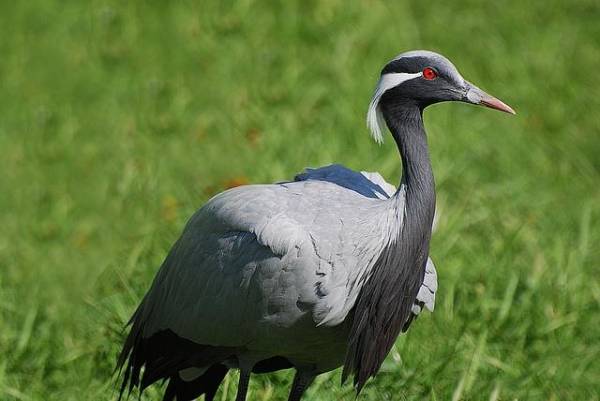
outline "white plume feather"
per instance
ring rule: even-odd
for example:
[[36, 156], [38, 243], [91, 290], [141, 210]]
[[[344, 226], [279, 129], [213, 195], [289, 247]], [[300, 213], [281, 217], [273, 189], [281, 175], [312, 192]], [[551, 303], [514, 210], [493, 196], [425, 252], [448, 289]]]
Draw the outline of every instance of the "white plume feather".
[[376, 142], [381, 144], [383, 141], [383, 132], [385, 128], [385, 121], [380, 108], [379, 102], [384, 93], [388, 90], [399, 85], [408, 80], [422, 76], [421, 72], [417, 73], [390, 73], [382, 75], [379, 80], [369, 106], [367, 117], [367, 126]]

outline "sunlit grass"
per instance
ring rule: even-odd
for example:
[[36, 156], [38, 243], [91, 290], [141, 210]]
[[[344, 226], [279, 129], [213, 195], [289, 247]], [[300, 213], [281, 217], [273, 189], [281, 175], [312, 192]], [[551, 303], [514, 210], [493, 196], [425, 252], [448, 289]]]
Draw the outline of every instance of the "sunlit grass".
[[[0, 5], [0, 227], [0, 400], [112, 400], [116, 394], [112, 372], [122, 337], [121, 328], [141, 298], [168, 249], [193, 211], [212, 195], [234, 184], [284, 181], [305, 167], [339, 162], [356, 169], [381, 171], [392, 183], [399, 179], [399, 159], [390, 139], [380, 148], [368, 138], [364, 122], [367, 103], [382, 64], [400, 51], [421, 47], [439, 51], [454, 61], [465, 77], [516, 108], [516, 118], [456, 103], [433, 106], [425, 115], [437, 185], [440, 222], [430, 251], [438, 269], [440, 285], [435, 313], [421, 316], [406, 336], [400, 338], [377, 378], [367, 385], [360, 400], [600, 400], [600, 283], [600, 87], [596, 71], [600, 61], [600, 7], [596, 1], [464, 2], [322, 2], [186, 2], [171, 6], [158, 2], [54, 2], [37, 0]], [[284, 400], [292, 380], [289, 372], [254, 377], [249, 400]], [[354, 400], [354, 394], [337, 371], [320, 377], [307, 393], [306, 400]], [[236, 373], [227, 378], [218, 399], [231, 399], [235, 391]], [[142, 399], [159, 400], [162, 390], [150, 388]]]

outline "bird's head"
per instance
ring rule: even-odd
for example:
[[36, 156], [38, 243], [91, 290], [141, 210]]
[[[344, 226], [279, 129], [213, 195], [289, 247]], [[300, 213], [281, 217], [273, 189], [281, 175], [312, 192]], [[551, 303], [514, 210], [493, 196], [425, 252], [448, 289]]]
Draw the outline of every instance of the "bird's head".
[[382, 109], [388, 106], [400, 106], [424, 108], [432, 104], [445, 101], [459, 101], [484, 106], [508, 113], [516, 114], [511, 107], [480, 89], [463, 78], [456, 68], [446, 57], [430, 51], [418, 50], [400, 54], [384, 66], [369, 107], [367, 118], [367, 124], [376, 141], [381, 142], [383, 138], [382, 134], [385, 122]]

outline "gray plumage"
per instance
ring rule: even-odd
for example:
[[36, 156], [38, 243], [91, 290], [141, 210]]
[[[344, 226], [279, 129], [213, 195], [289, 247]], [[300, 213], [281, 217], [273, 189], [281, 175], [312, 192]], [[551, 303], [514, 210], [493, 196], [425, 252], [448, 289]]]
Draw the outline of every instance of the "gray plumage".
[[[215, 196], [193, 215], [163, 263], [151, 287], [131, 319], [132, 327], [118, 362], [124, 369], [123, 389], [139, 386], [141, 390], [159, 379], [169, 379], [164, 399], [189, 400], [203, 394], [211, 400], [227, 370], [235, 367], [241, 370], [237, 401], [244, 401], [250, 374], [294, 367], [297, 371], [289, 401], [298, 401], [315, 376], [344, 365], [343, 378], [352, 375], [358, 392], [370, 376], [375, 375], [399, 333], [405, 330], [424, 307], [433, 311], [438, 276], [428, 254], [435, 207], [435, 191], [421, 111], [428, 105], [443, 100], [461, 100], [509, 111], [508, 107], [465, 81], [448, 60], [434, 53], [420, 51], [403, 54], [386, 65], [371, 103], [368, 122], [376, 139], [384, 120], [400, 150], [403, 165], [402, 180], [397, 190], [376, 173], [358, 173], [339, 165], [305, 170], [292, 181], [269, 185], [253, 185], [234, 188]], [[434, 68], [437, 74], [433, 80], [424, 79], [424, 68]]]

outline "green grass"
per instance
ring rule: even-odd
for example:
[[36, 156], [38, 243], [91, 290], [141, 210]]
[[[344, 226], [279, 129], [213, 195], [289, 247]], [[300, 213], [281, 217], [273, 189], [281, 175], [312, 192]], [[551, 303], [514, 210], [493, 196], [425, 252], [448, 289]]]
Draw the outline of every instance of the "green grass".
[[[0, 400], [115, 400], [112, 371], [122, 338], [121, 327], [132, 312], [189, 215], [212, 195], [235, 183], [284, 181], [305, 167], [339, 162], [356, 169], [378, 170], [395, 183], [399, 177], [399, 159], [390, 139], [380, 148], [369, 139], [364, 122], [367, 103], [382, 64], [401, 51], [420, 47], [440, 51], [454, 61], [465, 77], [516, 108], [516, 118], [461, 104], [439, 104], [425, 113], [442, 217], [430, 251], [440, 274], [436, 312], [422, 316], [397, 343], [376, 379], [370, 382], [358, 400], [600, 400], [600, 78], [600, 6], [597, 1], [419, 2], [342, 1], [232, 2], [180, 2], [169, 7], [158, 1], [130, 2], [97, 0], [90, 2], [32, 0], [0, 4]], [[254, 377], [250, 400], [285, 400], [291, 378], [289, 372]], [[355, 400], [350, 385], [339, 386], [339, 372], [321, 376], [306, 395], [305, 400]], [[228, 377], [220, 401], [235, 392], [235, 374]], [[141, 399], [158, 401], [161, 391], [153, 387]]]

